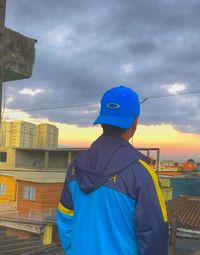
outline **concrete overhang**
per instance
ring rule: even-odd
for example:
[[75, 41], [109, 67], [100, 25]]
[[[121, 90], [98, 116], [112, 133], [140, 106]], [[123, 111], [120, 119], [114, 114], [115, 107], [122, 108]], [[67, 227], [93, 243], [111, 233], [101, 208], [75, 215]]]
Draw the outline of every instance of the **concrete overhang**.
[[14, 147], [13, 149], [17, 150], [26, 151], [35, 151], [50, 152], [67, 152], [82, 151], [89, 149], [87, 148], [82, 148], [84, 147], [76, 148], [59, 148], [61, 147], [53, 148], [37, 148], [39, 147], [35, 148], [26, 148]]
[[4, 73], [3, 80], [6, 81], [10, 81], [23, 79], [30, 78], [32, 74], [32, 70], [35, 59], [35, 44], [37, 41], [33, 39], [11, 30], [12, 29], [5, 28], [5, 31], [3, 36], [4, 44], [4, 53], [5, 51], [4, 60]]
[[44, 183], [48, 184], [53, 183], [64, 183], [66, 175], [66, 171], [62, 172], [42, 172], [34, 171], [36, 172], [19, 172], [15, 171], [13, 174], [15, 179], [21, 181], [33, 182], [40, 183]]

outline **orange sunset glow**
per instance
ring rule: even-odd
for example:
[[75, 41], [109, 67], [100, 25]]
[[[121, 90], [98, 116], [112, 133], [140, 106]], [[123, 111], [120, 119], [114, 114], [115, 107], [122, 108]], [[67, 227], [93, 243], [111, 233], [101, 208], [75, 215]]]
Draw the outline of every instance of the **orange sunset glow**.
[[[161, 125], [150, 125], [148, 126], [139, 124], [137, 130], [133, 139], [133, 145], [136, 147], [156, 147], [161, 149], [161, 159], [185, 160], [191, 157], [200, 162], [200, 135], [180, 132], [170, 125], [163, 124]], [[18, 112], [17, 114], [15, 113], [4, 115], [9, 122], [9, 119], [20, 119], [37, 124], [42, 123], [49, 123], [55, 125], [59, 128], [59, 146], [76, 147], [88, 147], [97, 137], [101, 135], [102, 131], [100, 126], [80, 127], [73, 125], [66, 124], [57, 122], [49, 122], [48, 119], [34, 119], [26, 113], [22, 112]], [[5, 111], [9, 111], [8, 109]]]
[[[152, 125], [151, 126], [139, 125], [137, 131], [134, 136], [133, 141], [134, 146], [139, 147], [156, 147], [161, 148], [161, 158], [179, 159], [183, 160], [188, 157], [200, 158], [200, 144], [199, 146], [200, 139], [200, 135], [189, 134], [185, 133], [179, 132], [169, 125], [163, 125]], [[96, 139], [101, 133], [101, 126], [83, 128], [72, 125], [68, 125], [55, 123], [59, 128], [60, 132], [59, 139], [59, 143], [62, 144], [76, 146], [89, 146], [95, 138]]]

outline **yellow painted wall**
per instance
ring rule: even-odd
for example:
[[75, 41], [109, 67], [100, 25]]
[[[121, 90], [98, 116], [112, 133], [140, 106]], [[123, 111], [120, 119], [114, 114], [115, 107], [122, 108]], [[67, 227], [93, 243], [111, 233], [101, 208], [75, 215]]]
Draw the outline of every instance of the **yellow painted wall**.
[[171, 186], [171, 179], [169, 178], [165, 178], [159, 177], [159, 180], [161, 188], [165, 201], [172, 199], [173, 191], [172, 187]]
[[16, 157], [15, 153], [15, 149], [9, 148], [0, 148], [0, 152], [7, 152], [7, 162], [0, 162], [0, 170], [4, 170], [2, 171], [9, 169], [9, 170], [15, 168], [15, 157]]
[[170, 178], [164, 178], [160, 177], [159, 180], [162, 187], [171, 187], [171, 182]]
[[166, 187], [161, 187], [161, 188], [165, 201], [172, 199], [172, 187], [166, 188], [168, 187], [164, 188]]
[[0, 203], [2, 202], [15, 201], [16, 199], [16, 181], [13, 177], [9, 176], [0, 175], [0, 183], [5, 184], [6, 186], [6, 194], [4, 195], [0, 195]]
[[46, 245], [50, 244], [52, 243], [52, 239], [53, 229], [52, 224], [48, 223], [50, 224], [46, 224], [44, 231], [43, 238], [43, 244]]

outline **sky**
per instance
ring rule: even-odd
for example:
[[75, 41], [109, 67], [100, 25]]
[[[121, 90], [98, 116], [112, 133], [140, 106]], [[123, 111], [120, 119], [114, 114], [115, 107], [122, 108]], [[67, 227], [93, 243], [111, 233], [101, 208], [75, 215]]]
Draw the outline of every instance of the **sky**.
[[[83, 0], [36, 0], [32, 1], [24, 0], [7, 0], [6, 26], [25, 35], [38, 40], [36, 46], [36, 58], [31, 79], [6, 83], [6, 102], [5, 119], [22, 119], [34, 122], [52, 122], [60, 128], [59, 143], [63, 146], [87, 146], [102, 133], [100, 127], [92, 127], [93, 122], [99, 111], [99, 102], [102, 95], [109, 88], [122, 84], [130, 87], [139, 93], [141, 102], [144, 98], [166, 95], [175, 95], [179, 93], [200, 92], [200, 74], [199, 70], [200, 62], [200, 20], [199, 16], [200, 0], [157, 0], [153, 1], [145, 0]], [[147, 100], [141, 106], [141, 113], [138, 129], [133, 140], [134, 146], [139, 147], [160, 147], [162, 158], [182, 160], [192, 157], [200, 161], [200, 94], [168, 97]], [[49, 107], [58, 107], [61, 106], [74, 106], [70, 108], [27, 112], [26, 109]], [[24, 111], [12, 113], [16, 109]]]

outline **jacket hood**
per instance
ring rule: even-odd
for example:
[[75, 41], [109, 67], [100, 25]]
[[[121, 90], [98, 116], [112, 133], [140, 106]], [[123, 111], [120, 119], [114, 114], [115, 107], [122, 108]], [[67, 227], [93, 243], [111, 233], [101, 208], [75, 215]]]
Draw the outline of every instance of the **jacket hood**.
[[89, 149], [83, 152], [78, 155], [74, 162], [76, 180], [78, 181], [80, 187], [83, 192], [88, 193], [96, 189], [100, 186], [104, 184], [110, 178], [124, 170], [136, 161], [142, 159], [148, 163], [151, 161], [147, 157], [137, 150], [123, 138], [118, 136], [102, 135], [93, 143]]

